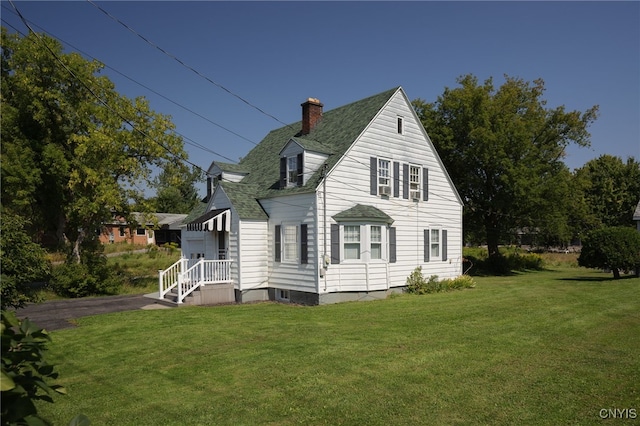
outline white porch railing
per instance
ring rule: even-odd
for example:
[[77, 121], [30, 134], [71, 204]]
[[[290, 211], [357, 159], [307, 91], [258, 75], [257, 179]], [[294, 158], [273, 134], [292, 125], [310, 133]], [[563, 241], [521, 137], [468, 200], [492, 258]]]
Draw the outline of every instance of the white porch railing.
[[177, 303], [183, 303], [185, 298], [192, 292], [199, 287], [203, 285], [231, 282], [231, 260], [206, 260], [203, 258], [199, 259], [196, 263], [189, 266], [191, 262], [187, 259], [182, 258], [167, 269], [163, 271], [159, 270], [159, 294], [161, 299], [173, 289], [177, 287]]

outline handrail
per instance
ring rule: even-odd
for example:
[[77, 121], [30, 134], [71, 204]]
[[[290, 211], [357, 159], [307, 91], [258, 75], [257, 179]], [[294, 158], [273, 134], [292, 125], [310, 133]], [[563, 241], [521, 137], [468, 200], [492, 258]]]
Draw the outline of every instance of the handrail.
[[231, 260], [206, 260], [203, 258], [180, 274], [180, 279], [178, 285], [178, 298], [177, 303], [183, 303], [185, 298], [197, 288], [205, 284], [211, 284], [229, 282], [231, 281]]
[[159, 297], [162, 298], [169, 292], [178, 285], [183, 271], [188, 261], [186, 258], [181, 258], [165, 270], [159, 270]]

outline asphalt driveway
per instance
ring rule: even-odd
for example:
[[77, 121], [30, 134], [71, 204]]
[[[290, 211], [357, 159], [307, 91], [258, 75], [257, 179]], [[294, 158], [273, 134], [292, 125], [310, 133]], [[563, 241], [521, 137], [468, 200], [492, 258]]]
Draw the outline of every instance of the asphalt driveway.
[[18, 319], [28, 318], [40, 328], [50, 331], [75, 327], [73, 320], [82, 317], [114, 312], [128, 311], [140, 309], [162, 309], [171, 307], [158, 303], [143, 295], [119, 295], [90, 298], [55, 300], [37, 304], [30, 304], [23, 308], [16, 311]]

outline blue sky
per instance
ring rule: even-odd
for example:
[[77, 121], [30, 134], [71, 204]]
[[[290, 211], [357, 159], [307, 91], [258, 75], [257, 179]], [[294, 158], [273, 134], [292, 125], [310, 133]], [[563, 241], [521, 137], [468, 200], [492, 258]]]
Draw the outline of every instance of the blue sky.
[[[145, 96], [155, 111], [172, 116], [178, 133], [187, 138], [185, 146], [192, 162], [206, 169], [213, 160], [238, 161], [271, 130], [301, 119], [301, 103], [311, 96], [322, 100], [325, 111], [401, 85], [410, 97], [433, 101], [448, 87], [455, 87], [457, 76], [472, 73], [482, 81], [491, 76], [499, 86], [505, 74], [530, 81], [541, 77], [546, 83], [545, 99], [549, 108], [564, 105], [567, 109], [584, 111], [597, 103], [601, 115], [591, 127], [591, 148], [570, 147], [565, 162], [572, 170], [603, 154], [640, 158], [640, 2], [174, 2], [97, 2], [100, 7], [207, 78], [203, 78], [158, 50], [86, 1], [48, 2], [16, 1], [15, 5], [38, 32], [44, 30], [62, 41], [67, 52], [81, 50], [107, 65], [103, 73], [111, 78], [120, 93], [129, 97]], [[8, 1], [2, 0], [2, 24], [27, 32]], [[174, 101], [169, 101], [117, 73], [121, 73]], [[192, 146], [192, 140], [206, 149]]]

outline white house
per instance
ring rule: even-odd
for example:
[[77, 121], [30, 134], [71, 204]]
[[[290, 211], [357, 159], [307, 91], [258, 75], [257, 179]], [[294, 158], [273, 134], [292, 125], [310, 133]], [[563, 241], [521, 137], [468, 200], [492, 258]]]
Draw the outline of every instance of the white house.
[[462, 201], [403, 89], [396, 88], [326, 112], [319, 100], [310, 98], [302, 104], [302, 121], [271, 132], [237, 164], [214, 162], [210, 168], [208, 204], [202, 215], [190, 221], [182, 233], [182, 259], [160, 275], [160, 297], [166, 297], [174, 286], [174, 297], [182, 301], [190, 291], [217, 293], [212, 299], [202, 295], [195, 303], [238, 302], [276, 300], [307, 304], [319, 304], [383, 297], [404, 287], [408, 276], [419, 265], [425, 274], [451, 279], [462, 274]]

